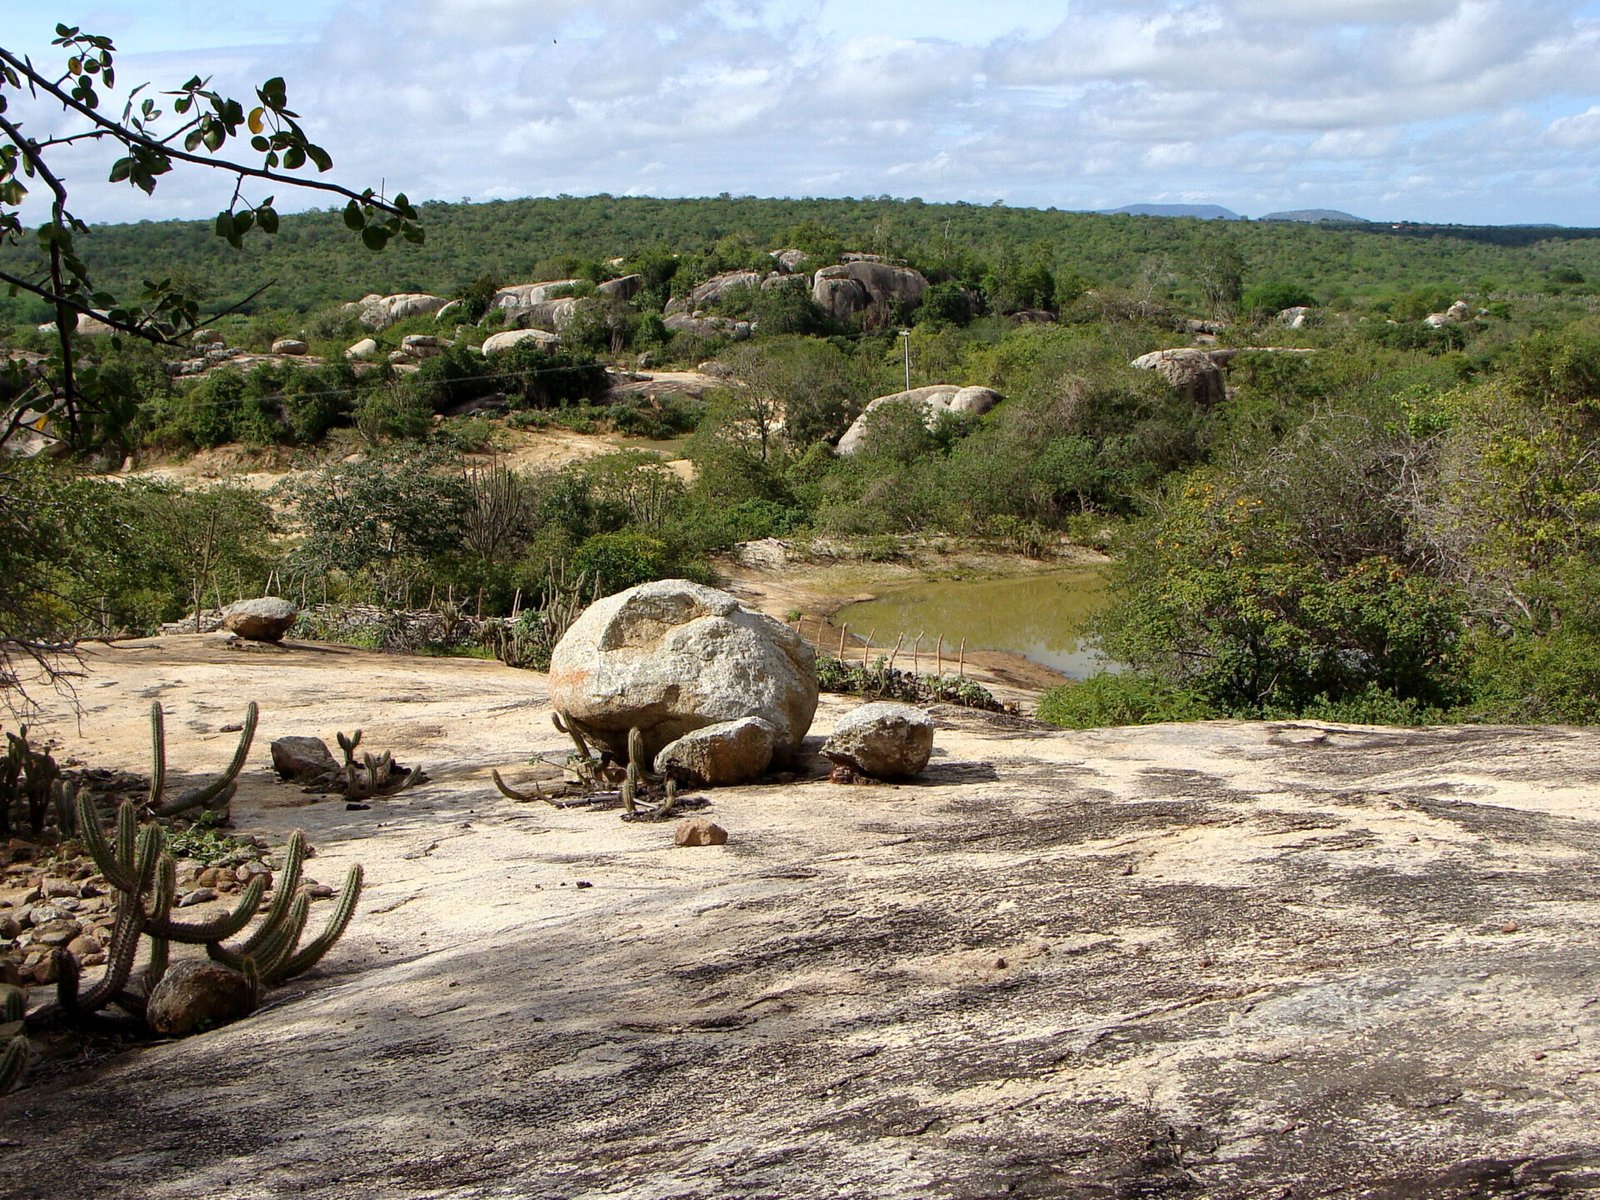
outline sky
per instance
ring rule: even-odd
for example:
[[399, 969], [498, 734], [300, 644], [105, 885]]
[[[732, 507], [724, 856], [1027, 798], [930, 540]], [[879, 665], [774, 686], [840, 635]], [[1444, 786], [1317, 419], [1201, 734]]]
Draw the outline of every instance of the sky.
[[[41, 64], [60, 62], [49, 42], [57, 20], [111, 36], [118, 46], [118, 83], [170, 87], [197, 73], [245, 101], [263, 79], [280, 74], [309, 134], [333, 155], [338, 182], [405, 192], [412, 201], [567, 195], [895, 197], [1085, 211], [1143, 203], [1218, 204], [1250, 217], [1295, 208], [1332, 208], [1373, 220], [1600, 226], [1600, 0], [533, 0], [280, 0], [256, 6], [180, 0], [51, 4], [51, 17], [34, 18], [38, 0], [0, 0], [0, 44]], [[104, 153], [61, 154], [76, 212], [91, 221], [209, 217], [228, 202], [232, 187], [213, 172], [179, 169], [150, 196], [106, 182]], [[13, 94], [7, 114], [34, 136], [72, 131], [60, 111]], [[326, 197], [276, 187], [280, 211], [325, 205]]]

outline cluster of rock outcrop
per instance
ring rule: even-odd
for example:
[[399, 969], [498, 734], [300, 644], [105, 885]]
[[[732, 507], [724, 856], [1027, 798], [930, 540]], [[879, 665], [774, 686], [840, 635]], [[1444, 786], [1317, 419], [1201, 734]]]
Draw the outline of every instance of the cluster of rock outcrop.
[[[554, 649], [549, 672], [550, 702], [572, 728], [619, 760], [627, 756], [630, 730], [639, 730], [645, 752], [657, 774], [695, 784], [726, 785], [758, 779], [769, 767], [793, 762], [810, 727], [819, 696], [814, 650], [796, 631], [763, 614], [746, 609], [730, 594], [681, 579], [648, 583], [597, 601], [583, 612]], [[932, 723], [911, 705], [865, 705], [857, 718], [842, 723], [822, 753], [864, 774], [882, 778], [914, 774], [925, 768], [932, 746]]]

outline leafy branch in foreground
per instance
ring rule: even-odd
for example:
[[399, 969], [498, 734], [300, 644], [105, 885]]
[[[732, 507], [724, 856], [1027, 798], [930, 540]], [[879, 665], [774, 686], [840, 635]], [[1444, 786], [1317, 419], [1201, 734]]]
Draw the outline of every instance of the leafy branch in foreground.
[[[60, 371], [59, 410], [73, 447], [82, 448], [81, 395], [74, 371], [73, 341], [80, 316], [96, 318], [120, 332], [155, 342], [171, 342], [200, 323], [198, 303], [170, 279], [146, 281], [143, 295], [134, 302], [97, 289], [73, 239], [89, 229], [72, 211], [66, 178], [51, 165], [55, 154], [69, 145], [110, 142], [123, 151], [110, 168], [108, 181], [153, 193], [159, 179], [181, 163], [217, 171], [232, 180], [232, 195], [213, 223], [216, 234], [237, 249], [252, 228], [273, 234], [280, 223], [273, 194], [255, 200], [245, 195], [246, 184], [264, 183], [336, 194], [345, 198], [344, 222], [374, 251], [396, 236], [417, 243], [424, 238], [418, 215], [402, 193], [385, 200], [375, 192], [293, 174], [309, 164], [321, 173], [332, 168], [331, 156], [309, 138], [288, 102], [286, 81], [276, 76], [255, 89], [255, 103], [249, 106], [216, 91], [198, 74], [176, 88], [152, 97], [145, 82], [127, 91], [120, 118], [107, 117], [101, 108], [116, 86], [115, 46], [110, 38], [58, 23], [52, 44], [67, 56], [58, 74], [0, 46], [0, 245], [20, 243], [24, 234], [21, 206], [32, 188], [48, 192], [49, 218], [36, 231], [42, 266], [32, 274], [0, 271], [0, 282], [45, 300], [55, 309]], [[57, 408], [57, 397], [35, 388], [0, 425], [0, 445], [30, 413], [42, 415]], [[69, 131], [36, 139], [24, 130], [29, 118], [45, 124], [52, 106], [59, 105], [73, 123]], [[244, 138], [261, 159], [254, 163], [218, 156], [230, 142]]]

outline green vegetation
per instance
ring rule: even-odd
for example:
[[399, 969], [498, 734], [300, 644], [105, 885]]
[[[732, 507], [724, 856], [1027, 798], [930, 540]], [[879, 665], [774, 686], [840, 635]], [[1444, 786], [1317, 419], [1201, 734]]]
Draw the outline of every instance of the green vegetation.
[[[347, 257], [332, 241], [338, 213], [282, 218], [277, 238], [222, 258], [180, 224], [96, 230], [95, 271], [108, 280], [158, 256], [223, 299], [270, 275], [281, 282], [216, 327], [231, 346], [259, 351], [294, 333], [325, 361], [211, 369], [194, 381], [170, 370], [181, 352], [80, 338], [84, 423], [67, 458], [0, 468], [0, 572], [27, 583], [7, 596], [6, 635], [42, 650], [87, 634], [141, 630], [268, 584], [302, 603], [436, 611], [446, 644], [470, 634], [509, 661], [539, 665], [582, 600], [666, 574], [709, 578], [709, 557], [748, 539], [832, 537], [868, 558], [895, 557], [906, 539], [948, 535], [1038, 558], [1071, 541], [1111, 547], [1114, 600], [1097, 633], [1122, 672], [1054, 693], [1040, 711], [1062, 724], [1290, 715], [1376, 721], [1600, 719], [1600, 478], [1591, 453], [1600, 420], [1600, 334], [1585, 281], [1600, 278], [1600, 240], [1583, 231], [1511, 232], [1267, 223], [1207, 223], [888, 201], [629, 200], [601, 198], [424, 207], [430, 239], [377, 258]], [[234, 442], [302, 468], [274, 493], [104, 481], [76, 470], [133, 455], [181, 454]], [[773, 272], [778, 249], [797, 250], [802, 272], [862, 250], [916, 267], [931, 285], [919, 309], [884, 301], [838, 318]], [[515, 472], [488, 459], [515, 429], [552, 429], [678, 440], [695, 471], [687, 480], [647, 450], [628, 449], [558, 469]], [[485, 358], [482, 340], [521, 319], [493, 306], [501, 282], [567, 279], [560, 350], [527, 342]], [[1007, 398], [985, 416], [879, 407], [853, 456], [833, 448], [869, 400], [909, 384], [987, 385]], [[462, 299], [457, 321], [414, 315], [376, 333], [373, 360], [347, 363], [342, 350], [367, 333], [346, 301], [403, 289]], [[1149, 351], [1192, 344], [1198, 328], [1230, 351], [1225, 392], [1182, 387], [1129, 363]], [[720, 384], [693, 396], [612, 389], [629, 370], [698, 367], [710, 359]], [[28, 298], [0, 301], [13, 353], [43, 348]], [[445, 339], [419, 360], [400, 361], [411, 334]], [[701, 282], [736, 269], [764, 278], [699, 292]], [[396, 627], [372, 626], [375, 644], [411, 644]], [[1314, 319], [1289, 329], [1276, 313], [1302, 305]]]

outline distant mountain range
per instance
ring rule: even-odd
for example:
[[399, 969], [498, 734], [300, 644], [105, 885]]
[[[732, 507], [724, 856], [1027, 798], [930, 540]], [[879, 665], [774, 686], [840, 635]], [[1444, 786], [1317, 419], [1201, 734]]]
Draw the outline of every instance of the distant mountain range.
[[[1208, 220], [1242, 220], [1247, 219], [1227, 208], [1216, 205], [1164, 204], [1137, 204], [1111, 210], [1101, 210], [1110, 215], [1125, 215], [1186, 218]], [[1265, 221], [1369, 223], [1365, 219], [1338, 210], [1324, 209], [1303, 209], [1269, 213], [1257, 219]]]

